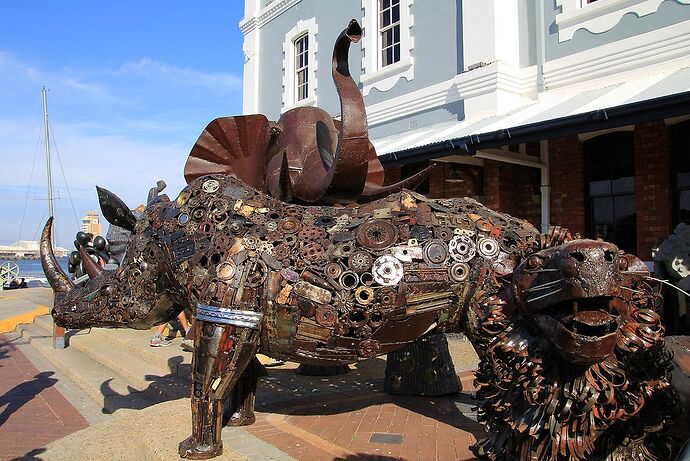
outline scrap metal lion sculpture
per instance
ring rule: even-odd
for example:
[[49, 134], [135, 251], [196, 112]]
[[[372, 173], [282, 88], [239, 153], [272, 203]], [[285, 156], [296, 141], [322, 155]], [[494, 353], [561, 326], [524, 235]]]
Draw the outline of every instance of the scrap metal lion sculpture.
[[[578, 239], [559, 227], [542, 235], [529, 223], [489, 209], [468, 198], [432, 200], [408, 190], [409, 181], [386, 188], [362, 123], [363, 103], [356, 113], [343, 112], [342, 124], [310, 116], [273, 126], [254, 116], [229, 118], [211, 123], [193, 150], [188, 165], [190, 184], [173, 200], [162, 194], [150, 201], [142, 217], [137, 220], [122, 201], [105, 189], [97, 190], [107, 220], [132, 232], [124, 260], [116, 271], [105, 271], [84, 255], [84, 265], [91, 278], [84, 287], [75, 287], [56, 262], [50, 240], [52, 220], [47, 223], [41, 238], [42, 265], [56, 295], [52, 314], [57, 324], [66, 327], [125, 327], [142, 329], [171, 320], [185, 307], [195, 315], [195, 348], [192, 370], [192, 435], [178, 447], [181, 457], [204, 460], [222, 453], [223, 401], [230, 402], [230, 425], [252, 424], [257, 379], [262, 369], [254, 354], [318, 365], [346, 364], [391, 352], [429, 333], [463, 330], [481, 357], [476, 379], [480, 421], [486, 425], [487, 436], [474, 447], [477, 453], [490, 459], [550, 460], [569, 459], [669, 459], [673, 445], [669, 432], [677, 406], [668, 380], [669, 357], [664, 347], [655, 294], [646, 283], [647, 269], [641, 261], [606, 242]], [[358, 25], [352, 23], [336, 42], [333, 67], [337, 82], [348, 82], [346, 41], [357, 35]], [[347, 202], [348, 206], [325, 206], [324, 202]], [[294, 128], [298, 138], [281, 139]], [[338, 124], [337, 141], [328, 133]], [[250, 129], [257, 120], [262, 129]]]

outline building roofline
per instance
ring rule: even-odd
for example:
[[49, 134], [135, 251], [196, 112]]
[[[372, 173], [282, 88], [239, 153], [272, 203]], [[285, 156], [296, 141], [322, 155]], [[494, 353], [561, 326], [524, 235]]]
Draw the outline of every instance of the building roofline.
[[690, 113], [690, 91], [661, 97], [578, 114], [494, 131], [485, 133], [454, 138], [414, 148], [401, 150], [378, 156], [385, 167], [390, 167], [452, 155], [474, 155], [478, 150], [506, 145], [530, 142], [613, 128], [683, 115]]

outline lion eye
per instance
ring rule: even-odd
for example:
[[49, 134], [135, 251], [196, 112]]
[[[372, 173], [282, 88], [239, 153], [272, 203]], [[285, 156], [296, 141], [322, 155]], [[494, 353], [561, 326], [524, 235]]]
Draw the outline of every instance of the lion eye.
[[624, 257], [620, 257], [619, 260], [619, 269], [622, 271], [624, 271], [628, 269], [629, 265], [628, 259]]
[[533, 255], [529, 256], [526, 262], [526, 268], [529, 270], [535, 270], [541, 268], [545, 263], [545, 259], [537, 255]]

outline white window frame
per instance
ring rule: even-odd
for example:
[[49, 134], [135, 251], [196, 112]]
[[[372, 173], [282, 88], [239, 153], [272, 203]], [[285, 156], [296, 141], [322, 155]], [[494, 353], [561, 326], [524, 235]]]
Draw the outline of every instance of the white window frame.
[[379, 25], [379, 0], [362, 0], [364, 35], [362, 39], [362, 74], [360, 80], [362, 84], [362, 91], [365, 96], [374, 88], [380, 91], [388, 91], [397, 83], [400, 78], [404, 78], [409, 81], [414, 78], [414, 66], [413, 51], [414, 47], [413, 34], [413, 0], [400, 0], [400, 61], [382, 67], [381, 40]]
[[[309, 72], [309, 37], [308, 32], [299, 36], [293, 41], [295, 64], [295, 98], [297, 102], [309, 98], [309, 92], [310, 83]], [[301, 66], [298, 64], [300, 55], [306, 55], [305, 58], [306, 64]], [[306, 91], [303, 98], [300, 98], [302, 92], [300, 86], [306, 86]], [[304, 72], [305, 81], [300, 84], [300, 72]], [[303, 42], [305, 50], [304, 48], [301, 52], [298, 48]]]
[[[316, 77], [317, 67], [317, 37], [318, 29], [315, 17], [305, 20], [300, 20], [285, 36], [283, 48], [282, 73], [283, 71], [282, 84], [283, 88], [282, 95], [282, 104], [281, 113], [295, 107], [308, 106], [315, 106], [317, 102], [317, 81]], [[307, 98], [297, 101], [296, 63], [296, 54], [295, 41], [303, 37], [304, 35], [308, 35], [308, 89]]]
[[[632, 13], [639, 17], [655, 13], [664, 0], [600, 0], [590, 3], [585, 0], [556, 0], [556, 6], [561, 8], [561, 12], [557, 14], [555, 19], [558, 30], [559, 43], [572, 39], [577, 30], [584, 29], [594, 33], [601, 33], [612, 29], [622, 18], [625, 14]], [[690, 4], [690, 0], [676, 0], [684, 4]]]
[[[384, 9], [380, 7], [383, 0], [379, 0], [378, 23], [379, 26], [378, 31], [379, 48], [380, 52], [381, 67], [393, 65], [401, 60], [400, 51], [399, 53], [397, 61], [393, 60], [387, 64], [385, 63], [383, 39], [384, 32], [391, 30], [395, 31], [396, 27], [398, 31], [398, 42], [393, 41], [387, 48], [393, 48], [393, 59], [395, 59], [394, 53], [396, 43], [399, 49], [401, 48], [400, 33], [401, 26], [400, 11], [401, 5], [399, 0], [386, 0], [390, 3], [387, 9], [391, 17], [390, 24], [384, 27], [381, 24], [381, 17]], [[392, 20], [393, 6], [391, 2], [398, 1], [398, 22], [393, 22]], [[395, 34], [393, 31], [393, 38]]]

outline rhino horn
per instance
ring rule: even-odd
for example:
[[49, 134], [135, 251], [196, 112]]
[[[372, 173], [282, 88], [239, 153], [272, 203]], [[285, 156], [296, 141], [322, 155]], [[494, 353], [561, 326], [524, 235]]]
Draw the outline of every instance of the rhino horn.
[[94, 278], [100, 276], [105, 270], [98, 264], [91, 259], [90, 255], [85, 251], [83, 247], [80, 247], [79, 250], [83, 267], [90, 278]]
[[40, 253], [42, 268], [50, 285], [55, 292], [67, 293], [75, 285], [64, 272], [57, 261], [53, 251], [51, 238], [53, 218], [52, 215], [47, 221], [42, 233], [40, 243]]

